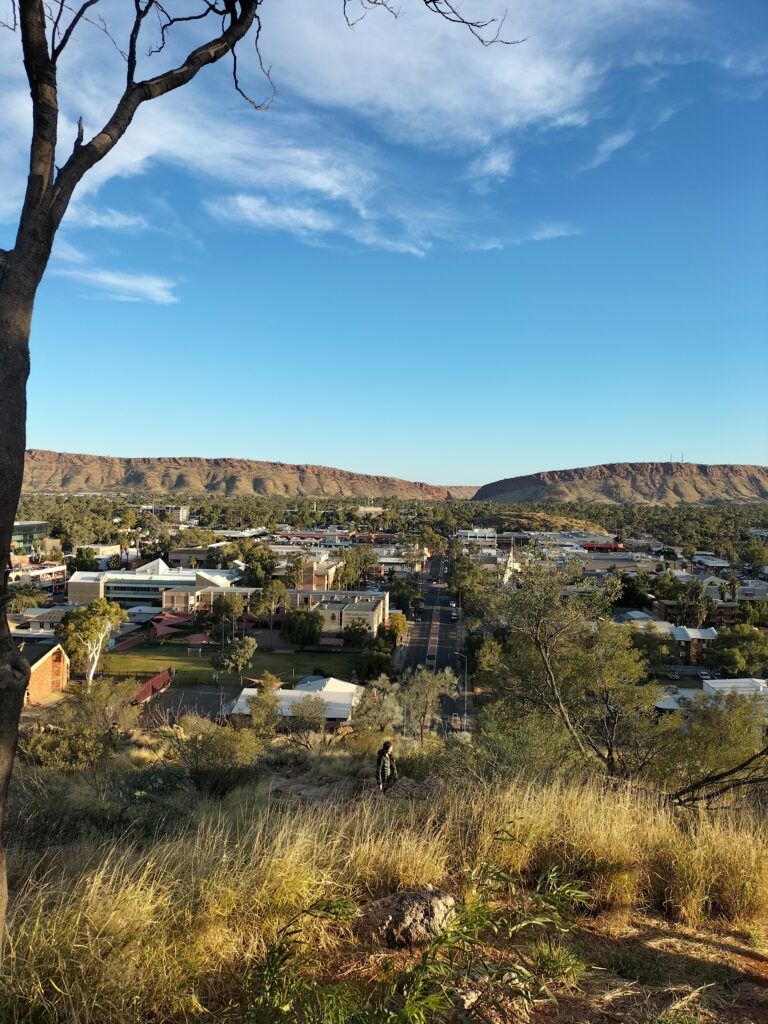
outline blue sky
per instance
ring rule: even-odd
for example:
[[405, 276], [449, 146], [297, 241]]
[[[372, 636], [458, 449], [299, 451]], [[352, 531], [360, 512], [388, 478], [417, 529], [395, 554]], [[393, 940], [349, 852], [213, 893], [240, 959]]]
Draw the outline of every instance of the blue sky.
[[[768, 439], [764, 415], [768, 342], [768, 8], [763, 0], [711, 3], [704, 0], [525, 0], [510, 6], [505, 33], [528, 40], [519, 46], [485, 48], [408, 0], [398, 20], [376, 10], [350, 32], [335, 0], [287, 0], [264, 7], [262, 48], [279, 92], [269, 112], [256, 112], [232, 93], [228, 68], [202, 75], [193, 87], [146, 108], [116, 151], [84, 186], [65, 222], [35, 309], [28, 446], [111, 455], [229, 456], [331, 465], [440, 483], [477, 484], [516, 474], [610, 461], [665, 460], [765, 463]], [[28, 110], [15, 36], [0, 33], [0, 245], [11, 245], [23, 176]], [[92, 28], [62, 69], [66, 150], [79, 114], [95, 132], [121, 71], [119, 58]], [[261, 99], [265, 90], [244, 50], [239, 63], [250, 90]], [[190, 27], [171, 59], [198, 40]], [[119, 3], [103, 4], [119, 29]]]

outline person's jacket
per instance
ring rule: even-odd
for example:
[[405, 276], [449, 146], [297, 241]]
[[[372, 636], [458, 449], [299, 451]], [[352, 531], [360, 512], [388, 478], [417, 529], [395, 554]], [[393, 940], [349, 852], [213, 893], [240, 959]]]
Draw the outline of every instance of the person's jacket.
[[397, 769], [394, 756], [391, 751], [384, 751], [382, 748], [377, 754], [376, 778], [379, 785], [384, 786], [397, 780]]

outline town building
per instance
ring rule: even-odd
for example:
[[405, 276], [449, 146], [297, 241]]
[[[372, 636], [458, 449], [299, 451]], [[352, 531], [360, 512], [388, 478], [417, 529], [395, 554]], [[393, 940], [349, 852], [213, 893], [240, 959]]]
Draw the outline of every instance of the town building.
[[66, 690], [69, 682], [69, 659], [60, 644], [26, 639], [18, 643], [20, 652], [30, 666], [30, 678], [25, 697], [25, 705], [37, 705], [49, 703]]
[[[188, 588], [201, 589], [212, 586], [229, 587], [241, 580], [242, 574], [238, 569], [219, 570], [172, 569], [162, 559], [158, 559], [134, 570], [80, 571], [73, 573], [68, 582], [68, 601], [73, 604], [87, 604], [102, 597], [126, 607], [137, 605], [148, 605], [164, 607], [163, 595], [170, 590], [186, 588], [180, 592], [191, 593]], [[174, 607], [167, 610], [181, 610]]]
[[16, 556], [34, 554], [41, 550], [48, 531], [48, 521], [15, 521], [11, 538], [11, 550]]
[[[714, 701], [730, 694], [735, 694], [745, 697], [761, 698], [768, 701], [768, 684], [765, 679], [753, 678], [734, 678], [730, 679], [704, 680], [700, 687], [670, 687], [665, 695], [654, 706], [660, 711], [686, 711], [698, 702], [707, 701]], [[762, 735], [763, 722], [757, 720], [756, 725]]]
[[[297, 703], [309, 694], [319, 696], [323, 699], [327, 726], [339, 726], [349, 723], [352, 718], [355, 705], [359, 702], [364, 690], [363, 686], [337, 679], [333, 677], [306, 676], [292, 689], [280, 688], [274, 691], [279, 712], [284, 718], [289, 719], [294, 715]], [[254, 687], [247, 687], [242, 690], [240, 694], [225, 710], [226, 716], [241, 715], [250, 715], [249, 701], [259, 696], [261, 689]]]
[[[707, 613], [703, 626], [707, 627], [723, 628], [737, 624], [740, 620], [739, 601], [716, 601], [715, 606]], [[661, 618], [673, 622], [681, 616], [679, 601], [671, 599], [659, 599], [653, 602], [652, 611]]]
[[470, 529], [461, 529], [457, 531], [456, 538], [459, 544], [466, 548], [470, 546], [479, 546], [487, 548], [497, 548], [497, 531], [493, 528], [472, 528]]
[[16, 583], [36, 587], [49, 593], [61, 593], [66, 589], [67, 579], [67, 567], [63, 564], [51, 562], [33, 563], [26, 562], [13, 566], [9, 573], [8, 581], [12, 584]]

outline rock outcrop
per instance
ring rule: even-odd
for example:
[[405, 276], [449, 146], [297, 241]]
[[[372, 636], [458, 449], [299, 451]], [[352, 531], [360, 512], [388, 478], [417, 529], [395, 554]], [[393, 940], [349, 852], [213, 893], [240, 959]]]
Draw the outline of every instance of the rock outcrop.
[[417, 889], [401, 891], [376, 901], [365, 908], [356, 926], [356, 933], [362, 938], [375, 944], [382, 944], [392, 948], [423, 946], [444, 932], [456, 915], [456, 904], [454, 898], [447, 892], [428, 885]]
[[759, 502], [768, 501], [768, 466], [717, 464], [665, 463], [619, 463], [540, 473], [504, 479], [483, 486], [475, 493], [475, 500], [512, 504], [519, 503], [553, 503], [568, 502], [625, 504], [636, 503], [671, 505], [686, 503]]
[[283, 496], [288, 497], [349, 497], [362, 499], [392, 497], [406, 499], [417, 498], [428, 499], [471, 498], [476, 487], [445, 487], [391, 477], [359, 474], [328, 467], [224, 458], [169, 457], [165, 458], [118, 458], [30, 449], [26, 453], [23, 491], [30, 493], [126, 493], [139, 491], [152, 494], [181, 496], [198, 494]]

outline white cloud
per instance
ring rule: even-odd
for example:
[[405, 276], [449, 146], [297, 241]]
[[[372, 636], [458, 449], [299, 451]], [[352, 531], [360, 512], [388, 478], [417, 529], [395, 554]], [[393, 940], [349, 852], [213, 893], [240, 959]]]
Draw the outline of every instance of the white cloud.
[[624, 129], [613, 133], [603, 138], [598, 145], [592, 158], [582, 166], [581, 170], [589, 170], [594, 169], [606, 163], [615, 153], [629, 144], [636, 137], [637, 131], [630, 129]]
[[[533, 139], [546, 132], [581, 130], [613, 112], [602, 91], [608, 75], [615, 68], [644, 67], [660, 75], [666, 66], [703, 58], [742, 73], [757, 73], [763, 65], [740, 57], [740, 47], [704, 38], [699, 13], [706, 0], [588, 0], [567, 6], [560, 0], [519, 0], [510, 7], [504, 35], [528, 38], [524, 45], [483, 48], [469, 33], [429, 13], [422, 0], [402, 0], [402, 18], [376, 9], [351, 31], [341, 15], [341, 0], [322, 5], [316, 0], [283, 0], [265, 15], [261, 47], [280, 92], [272, 111], [257, 114], [232, 93], [229, 64], [205, 70], [191, 86], [141, 108], [124, 141], [84, 179], [66, 223], [72, 228], [97, 227], [119, 232], [157, 226], [156, 217], [99, 206], [98, 193], [111, 179], [150, 175], [158, 165], [169, 165], [215, 183], [208, 209], [229, 222], [235, 203], [247, 198], [242, 217], [252, 228], [282, 230], [309, 241], [329, 232], [392, 251], [422, 253], [440, 240], [460, 245], [481, 232], [484, 203], [471, 195], [497, 188], [515, 172], [515, 159]], [[77, 118], [82, 115], [88, 136], [104, 123], [124, 75], [124, 64], [104, 35], [84, 25], [60, 65], [60, 92], [64, 114], [60, 137], [60, 164], [73, 143]], [[30, 110], [17, 33], [0, 32], [0, 138], [0, 221], [12, 222], [20, 207], [28, 147]], [[197, 24], [180, 25], [165, 55], [142, 62], [140, 73], [154, 73], [178, 60], [200, 38]], [[631, 123], [601, 140], [587, 166], [598, 167], [649, 125]], [[264, 86], [254, 59], [243, 49], [239, 66], [251, 92], [259, 96]], [[126, 14], [125, 5], [105, 0], [105, 9], [116, 32]], [[414, 150], [426, 152], [433, 165], [414, 178]], [[504, 0], [482, 0], [482, 11], [504, 11]]]
[[78, 264], [86, 262], [86, 257], [84, 253], [65, 238], [61, 232], [55, 238], [52, 254], [53, 259], [65, 262], [70, 264], [74, 263]]
[[135, 230], [147, 228], [148, 223], [143, 215], [135, 213], [128, 213], [107, 207], [99, 209], [78, 203], [73, 203], [67, 212], [65, 220], [68, 225], [73, 227], [94, 228], [103, 228], [111, 230]]
[[284, 230], [297, 235], [313, 234], [333, 231], [337, 226], [334, 219], [321, 211], [308, 206], [285, 205], [271, 202], [262, 196], [240, 194], [205, 202], [210, 214], [220, 219], [261, 229]]
[[104, 297], [118, 301], [141, 302], [160, 304], [171, 304], [179, 301], [173, 291], [176, 283], [166, 278], [148, 274], [131, 274], [126, 272], [112, 271], [97, 268], [65, 269], [55, 267], [52, 272], [57, 276], [65, 277], [86, 285], [95, 290]]
[[577, 235], [581, 233], [580, 229], [572, 225], [563, 223], [547, 223], [533, 229], [528, 233], [518, 237], [515, 244], [522, 244], [526, 242], [532, 242], [547, 241]]
[[478, 154], [470, 163], [465, 178], [472, 182], [475, 189], [482, 192], [488, 191], [492, 185], [509, 177], [513, 172], [514, 168], [515, 154], [512, 148], [508, 146], [494, 146]]

